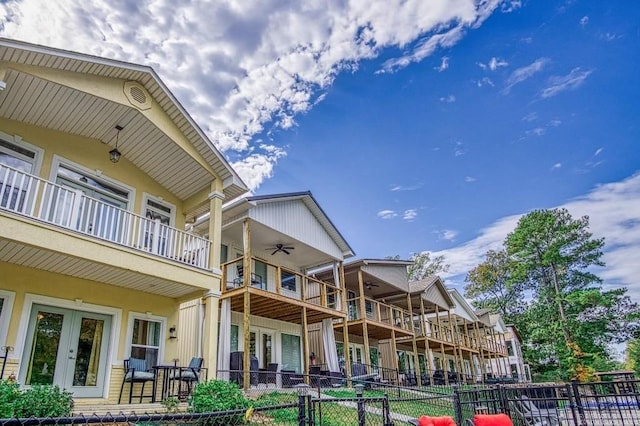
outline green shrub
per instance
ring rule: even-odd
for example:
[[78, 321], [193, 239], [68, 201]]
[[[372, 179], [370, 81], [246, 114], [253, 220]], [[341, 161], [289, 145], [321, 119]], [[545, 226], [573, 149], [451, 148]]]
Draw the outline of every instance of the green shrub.
[[[245, 397], [238, 385], [234, 383], [220, 380], [213, 380], [196, 385], [191, 397], [190, 407], [193, 412], [202, 413], [237, 410], [245, 409], [249, 407], [249, 402]], [[218, 418], [205, 422], [208, 424], [221, 425], [242, 423], [244, 418], [244, 414], [230, 417]]]
[[0, 380], [0, 419], [9, 418], [13, 417], [14, 409], [14, 405], [19, 398], [21, 394], [19, 389], [19, 385], [14, 381], [4, 380]]
[[60, 389], [58, 386], [42, 385], [37, 385], [27, 389], [23, 390], [14, 404], [14, 417], [22, 418], [25, 417], [61, 417], [70, 415], [73, 408], [73, 401], [71, 393]]

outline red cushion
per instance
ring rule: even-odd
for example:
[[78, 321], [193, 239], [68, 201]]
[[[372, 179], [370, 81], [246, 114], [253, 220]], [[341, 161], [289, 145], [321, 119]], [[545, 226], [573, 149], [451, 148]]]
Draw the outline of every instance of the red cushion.
[[418, 419], [418, 426], [457, 426], [452, 417], [448, 416], [440, 417], [432, 417], [424, 415]]
[[514, 426], [511, 420], [506, 414], [500, 413], [502, 414], [478, 414], [474, 415], [473, 421], [475, 426]]

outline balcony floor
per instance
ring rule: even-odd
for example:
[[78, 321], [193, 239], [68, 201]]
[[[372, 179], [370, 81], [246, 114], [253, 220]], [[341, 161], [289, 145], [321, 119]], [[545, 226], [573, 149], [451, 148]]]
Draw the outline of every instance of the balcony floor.
[[221, 299], [231, 299], [231, 311], [244, 312], [244, 295], [248, 292], [250, 299], [250, 314], [253, 315], [296, 324], [302, 324], [303, 308], [306, 308], [306, 320], [308, 324], [320, 322], [325, 319], [330, 319], [345, 318], [347, 314], [342, 312], [329, 308], [272, 293], [268, 291], [253, 287], [241, 287], [224, 293]]

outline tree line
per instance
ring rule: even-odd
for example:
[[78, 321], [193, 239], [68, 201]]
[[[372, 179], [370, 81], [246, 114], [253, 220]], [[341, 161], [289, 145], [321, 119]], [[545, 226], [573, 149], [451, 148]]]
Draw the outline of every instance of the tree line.
[[635, 339], [640, 336], [640, 308], [626, 293], [628, 289], [605, 286], [596, 272], [605, 265], [603, 260], [604, 238], [594, 238], [589, 229], [589, 219], [586, 215], [575, 220], [566, 209], [535, 210], [521, 217], [515, 229], [507, 235], [500, 250], [487, 251], [483, 262], [470, 271], [466, 277], [465, 295], [477, 309], [486, 308], [502, 315], [506, 322], [515, 325], [521, 335], [524, 357], [535, 379], [541, 381], [577, 379], [583, 381], [592, 379], [594, 372], [620, 368], [610, 345]]

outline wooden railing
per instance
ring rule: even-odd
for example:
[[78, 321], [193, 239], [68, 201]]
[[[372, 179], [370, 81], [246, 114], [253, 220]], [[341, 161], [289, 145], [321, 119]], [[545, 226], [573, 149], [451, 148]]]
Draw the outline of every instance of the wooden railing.
[[364, 296], [365, 306], [365, 315], [363, 316], [361, 312], [361, 299], [358, 297], [347, 300], [348, 312], [348, 320], [352, 321], [364, 319], [381, 323], [412, 332], [412, 317], [409, 311], [403, 309], [395, 306], [386, 304]]
[[245, 279], [244, 266], [244, 259], [241, 257], [222, 264], [223, 280], [223, 292], [231, 291], [235, 289], [250, 286], [293, 299], [339, 311], [343, 310], [341, 306], [342, 290], [330, 283], [325, 282], [276, 264], [272, 264], [254, 257], [251, 258], [252, 265], [251, 280]]
[[0, 164], [0, 209], [4, 210], [107, 241], [200, 268], [209, 269], [209, 254], [212, 244], [206, 239], [166, 225], [157, 220], [150, 219], [87, 196], [80, 190], [70, 188], [44, 180], [16, 169]]

